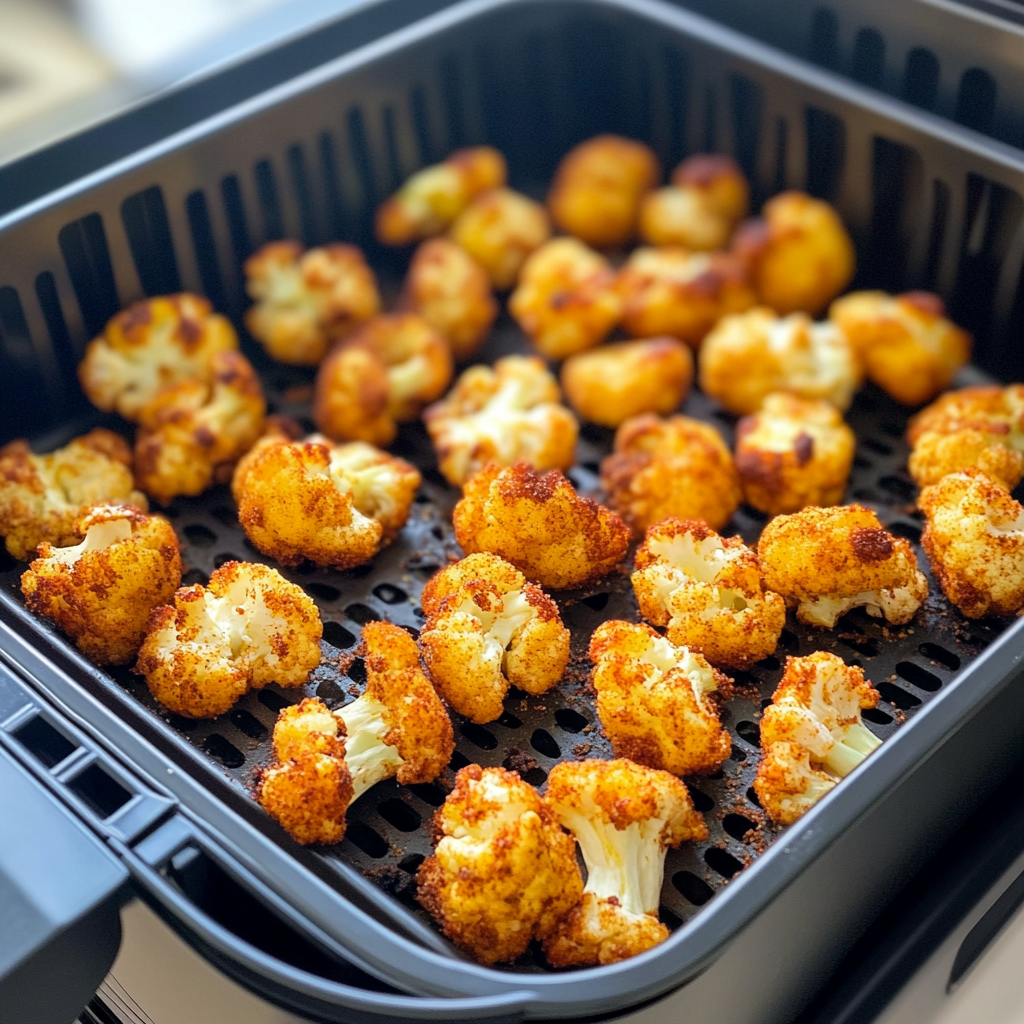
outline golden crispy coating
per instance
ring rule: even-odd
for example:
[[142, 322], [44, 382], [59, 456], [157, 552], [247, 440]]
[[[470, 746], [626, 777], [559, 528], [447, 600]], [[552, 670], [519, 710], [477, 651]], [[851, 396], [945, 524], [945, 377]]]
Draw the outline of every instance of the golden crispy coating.
[[79, 381], [90, 401], [103, 411], [115, 411], [129, 419], [136, 419], [140, 411], [163, 388], [189, 378], [210, 379], [210, 363], [214, 353], [238, 349], [238, 338], [229, 320], [213, 312], [209, 300], [197, 295], [183, 293], [177, 295], [149, 298], [135, 303], [111, 318], [101, 335], [91, 341], [78, 368]]
[[622, 324], [627, 333], [637, 338], [663, 334], [679, 338], [696, 348], [705, 336], [723, 316], [748, 310], [756, 304], [757, 298], [749, 283], [745, 264], [728, 253], [694, 253], [682, 248], [644, 248], [634, 250], [619, 273], [616, 286], [623, 301]]
[[732, 158], [718, 154], [697, 154], [685, 159], [673, 172], [671, 185], [647, 194], [641, 203], [639, 219], [639, 233], [646, 243], [658, 246], [679, 246], [700, 251], [719, 250], [725, 246], [734, 227], [749, 212], [749, 186], [742, 171]]
[[631, 577], [641, 614], [656, 626], [666, 627], [669, 641], [699, 653], [714, 664], [741, 669], [774, 653], [785, 622], [785, 603], [782, 597], [766, 588], [755, 552], [747, 547], [739, 537], [722, 538], [701, 521], [666, 519], [650, 527], [635, 557], [636, 570]]
[[249, 362], [237, 351], [218, 352], [211, 360], [211, 379], [192, 378], [167, 387], [140, 410], [135, 452], [136, 479], [144, 491], [165, 506], [177, 495], [198, 495], [215, 483], [227, 480], [238, 460], [259, 438], [263, 427], [266, 404], [258, 377]]
[[307, 558], [319, 565], [348, 568], [365, 563], [377, 553], [381, 545], [393, 539], [404, 524], [421, 478], [419, 472], [406, 462], [360, 441], [338, 446], [315, 434], [303, 442], [292, 442], [283, 435], [270, 435], [263, 438], [237, 466], [231, 487], [239, 510], [239, 519], [250, 541], [263, 553], [286, 565], [297, 565]]
[[246, 328], [274, 359], [287, 364], [310, 366], [319, 364], [333, 343], [350, 335], [361, 325], [379, 312], [381, 304], [375, 276], [358, 247], [347, 244], [333, 244], [304, 251], [300, 242], [276, 241], [265, 244], [245, 261], [246, 291], [255, 303], [245, 313]]
[[448, 703], [457, 711], [480, 725], [498, 719], [502, 713], [504, 698], [511, 684], [530, 694], [544, 693], [557, 683], [568, 664], [570, 635], [563, 625], [557, 606], [540, 588], [527, 582], [521, 571], [495, 554], [474, 553], [435, 575], [424, 588], [422, 604], [428, 617], [420, 637], [421, 651], [435, 685]]
[[825, 400], [804, 398], [779, 391], [766, 397], [759, 412], [743, 418], [737, 425], [735, 463], [742, 482], [746, 503], [770, 515], [792, 513], [810, 505], [828, 506], [838, 504], [844, 496], [857, 440], [836, 408]]
[[742, 314], [726, 317], [708, 334], [700, 351], [698, 367], [700, 387], [734, 414], [745, 415], [757, 412], [768, 395], [776, 391], [786, 391], [805, 398], [826, 400], [842, 411], [848, 408], [863, 379], [860, 362], [844, 334], [830, 322], [814, 323], [804, 314], [795, 314], [779, 319], [768, 309], [760, 307]]
[[618, 323], [621, 316], [622, 301], [615, 287], [615, 272], [605, 258], [573, 238], [556, 238], [539, 247], [525, 262], [521, 270], [517, 287], [509, 298], [508, 309], [521, 328], [540, 352], [549, 359], [559, 360], [598, 345]]
[[589, 760], [559, 763], [551, 770], [544, 802], [578, 841], [589, 872], [582, 901], [543, 944], [547, 960], [556, 967], [611, 963], [639, 954], [668, 938], [668, 929], [657, 918], [667, 850], [686, 841], [707, 839], [707, 824], [695, 810], [685, 785], [672, 775], [622, 758], [611, 761]]
[[920, 488], [939, 482], [944, 476], [974, 467], [1012, 489], [1024, 476], [1024, 384], [1012, 384], [1005, 387], [995, 386], [968, 387], [944, 394], [910, 420], [907, 436], [912, 448], [909, 464], [910, 473]]
[[465, 249], [486, 271], [494, 288], [504, 290], [513, 288], [525, 259], [551, 237], [551, 225], [545, 208], [522, 194], [502, 187], [485, 193], [474, 200], [456, 220], [451, 229], [451, 238]]
[[148, 509], [147, 498], [135, 489], [131, 468], [131, 451], [122, 437], [102, 428], [96, 428], [48, 454], [36, 455], [24, 439], [15, 440], [0, 448], [0, 535], [6, 537], [6, 550], [18, 560], [30, 560], [41, 543], [48, 542], [57, 547], [72, 545], [79, 539], [75, 524], [90, 506], [105, 504], [129, 504], [143, 511]]
[[601, 480], [611, 503], [637, 535], [664, 518], [702, 519], [715, 529], [720, 529], [729, 521], [741, 501], [740, 483], [730, 452], [718, 432], [708, 424], [678, 414], [664, 419], [651, 415], [642, 415], [626, 421], [617, 429], [613, 453], [601, 462]]
[[96, 664], [126, 664], [136, 654], [145, 634], [147, 621], [153, 608], [170, 600], [181, 581], [182, 569], [178, 541], [171, 525], [162, 517], [145, 515], [131, 506], [99, 505], [90, 507], [75, 526], [83, 542], [71, 547], [56, 547], [45, 541], [39, 545], [40, 555], [23, 575], [20, 583], [29, 611], [49, 618], [75, 641], [80, 650]]
[[287, 688], [303, 685], [320, 660], [321, 621], [316, 606], [300, 587], [285, 580], [276, 570], [259, 564], [228, 562], [213, 572], [207, 588], [197, 585], [178, 589], [173, 604], [156, 608], [151, 615], [135, 671], [145, 675], [152, 696], [170, 710], [189, 718], [209, 718], [226, 712], [249, 688], [261, 688], [272, 681]]
[[435, 816], [434, 829], [438, 837], [434, 854], [422, 863], [417, 875], [419, 900], [439, 924], [445, 935], [479, 962], [487, 965], [514, 960], [525, 951], [533, 938], [546, 938], [581, 897], [583, 886], [572, 839], [562, 831], [552, 811], [514, 771], [470, 765], [458, 771], [455, 787]]
[[968, 618], [1019, 613], [1024, 606], [1024, 506], [1014, 500], [1000, 482], [990, 479], [975, 468], [947, 476], [921, 492], [919, 506], [928, 519], [921, 543], [946, 596]]
[[498, 305], [492, 293], [490, 283], [483, 267], [459, 245], [447, 238], [435, 238], [424, 242], [417, 249], [410, 263], [400, 302], [401, 308], [417, 314], [447, 339], [454, 358], [458, 361], [467, 360], [477, 353], [487, 336], [498, 313]]
[[301, 844], [330, 844], [339, 842], [344, 836], [346, 824], [345, 816], [352, 797], [352, 779], [343, 758], [308, 751], [288, 761], [276, 763], [262, 773], [257, 793], [258, 802]]
[[561, 383], [570, 404], [583, 418], [604, 426], [617, 427], [626, 419], [645, 413], [669, 414], [679, 407], [689, 391], [693, 376], [693, 358], [689, 347], [674, 338], [657, 337], [649, 339], [605, 345], [594, 350], [571, 356], [561, 367]]
[[558, 166], [547, 199], [548, 208], [555, 224], [562, 230], [591, 245], [602, 248], [622, 245], [633, 238], [642, 197], [661, 181], [662, 169], [653, 151], [645, 144], [615, 135], [599, 135], [577, 145], [564, 156]]
[[920, 571], [908, 540], [894, 537], [882, 527], [874, 512], [855, 504], [850, 506], [822, 508], [810, 507], [794, 514], [775, 517], [763, 530], [758, 547], [759, 562], [768, 588], [782, 595], [790, 605], [797, 604], [797, 617], [804, 623], [832, 628], [839, 617], [855, 607], [863, 606], [869, 614], [899, 625], [909, 622], [928, 594], [928, 582]]
[[829, 204], [798, 191], [788, 191], [776, 195], [764, 205], [761, 216], [742, 224], [733, 239], [732, 250], [749, 266], [752, 281], [763, 303], [782, 315], [799, 311], [814, 314], [819, 312], [848, 285], [854, 274], [856, 258], [852, 241], [839, 215]]
[[453, 371], [451, 351], [443, 335], [415, 313], [380, 315], [369, 321], [349, 340], [333, 350], [318, 371], [314, 404], [314, 420], [321, 431], [336, 440], [357, 440], [383, 445], [390, 443], [397, 433], [397, 423], [416, 419], [423, 407], [441, 396], [450, 383]]
[[753, 784], [760, 804], [772, 820], [783, 825], [793, 824], [838, 783], [838, 777], [812, 765], [809, 750], [796, 743], [778, 742], [765, 749]]
[[375, 227], [378, 240], [385, 245], [402, 246], [439, 234], [451, 224], [476, 196], [504, 185], [507, 175], [505, 159], [499, 151], [490, 147], [478, 146], [454, 151], [441, 163], [423, 168], [408, 178], [397, 192], [377, 209]]
[[849, 294], [833, 302], [829, 310], [829, 317], [846, 335], [865, 365], [867, 376], [898, 401], [908, 406], [916, 406], [933, 398], [951, 383], [957, 371], [969, 361], [972, 343], [971, 335], [945, 318], [945, 308], [940, 296], [926, 292], [911, 292], [895, 296], [879, 291], [863, 291]]
[[731, 739], [719, 722], [717, 707], [707, 696], [720, 688], [727, 689], [731, 681], [707, 662], [704, 657], [659, 636], [651, 627], [614, 620], [601, 624], [591, 638], [589, 656], [595, 665], [592, 682], [597, 694], [596, 708], [601, 725], [617, 757], [626, 757], [639, 764], [683, 775], [714, 769], [731, 753]]
[[556, 381], [538, 357], [508, 356], [496, 361], [493, 367], [477, 365], [464, 371], [444, 399], [425, 410], [423, 417], [437, 454], [439, 468], [448, 481], [459, 487], [485, 464], [511, 465], [522, 460], [540, 470], [569, 468], [574, 462], [578, 428], [576, 418], [560, 403], [561, 395]]
[[498, 555], [518, 568], [530, 581], [552, 590], [579, 587], [608, 573], [626, 556], [630, 532], [620, 517], [589, 498], [579, 496], [565, 477], [557, 469], [541, 474], [522, 462], [505, 468], [490, 463], [466, 483], [463, 498], [457, 503], [452, 517], [457, 540], [467, 554], [484, 551]]
[[345, 724], [318, 698], [305, 698], [298, 704], [287, 706], [280, 711], [273, 732], [273, 746], [277, 759], [282, 762], [297, 758], [304, 753], [318, 753], [340, 758], [345, 758]]

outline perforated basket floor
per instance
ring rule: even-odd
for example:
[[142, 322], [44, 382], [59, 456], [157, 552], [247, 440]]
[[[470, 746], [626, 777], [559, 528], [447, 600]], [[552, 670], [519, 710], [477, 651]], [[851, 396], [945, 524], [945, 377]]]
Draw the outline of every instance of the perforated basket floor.
[[[661, 918], [673, 929], [692, 916], [780, 834], [758, 807], [751, 785], [758, 757], [760, 714], [778, 683], [785, 657], [827, 649], [862, 667], [883, 696], [881, 705], [863, 716], [883, 740], [941, 689], [1003, 629], [1003, 621], [968, 622], [947, 603], [931, 578], [931, 596], [909, 627], [889, 628], [859, 610], [842, 618], [834, 631], [813, 630], [790, 619], [775, 655], [736, 675], [737, 692], [721, 715], [733, 738], [733, 752], [718, 772], [686, 779], [696, 805], [709, 823], [709, 840], [669, 852], [661, 901]], [[325, 623], [322, 664], [302, 691], [269, 688], [246, 695], [230, 713], [210, 722], [195, 722], [168, 713], [152, 700], [142, 678], [125, 669], [109, 673], [109, 682], [130, 692], [171, 730], [204, 753], [234, 788], [251, 793], [259, 772], [271, 759], [271, 732], [279, 709], [306, 696], [317, 694], [333, 709], [357, 697], [365, 681], [365, 666], [356, 653], [363, 624], [384, 618], [417, 634], [424, 616], [418, 600], [424, 581], [459, 553], [449, 519], [457, 495], [437, 473], [428, 439], [420, 426], [406, 427], [392, 450], [420, 466], [425, 476], [409, 521], [396, 542], [367, 566], [341, 573], [306, 565], [283, 573], [314, 597]], [[531, 783], [542, 786], [551, 767], [560, 760], [612, 756], [596, 719], [586, 654], [592, 630], [609, 618], [639, 619], [626, 567], [588, 590], [555, 594], [572, 637], [572, 659], [560, 686], [539, 698], [512, 691], [499, 721], [480, 727], [453, 715], [457, 739], [451, 770], [473, 763], [514, 767]], [[414, 871], [430, 850], [429, 820], [451, 786], [452, 770], [431, 785], [399, 786], [392, 779], [373, 788], [349, 811], [346, 840], [320, 854], [348, 862], [427, 920], [414, 899]], [[918, 550], [921, 568], [929, 570], [918, 544], [921, 527], [913, 512], [914, 487], [906, 472], [905, 413], [879, 391], [869, 388], [859, 395], [848, 417], [859, 441], [847, 499], [870, 505], [893, 532], [908, 538]], [[182, 542], [186, 583], [205, 582], [213, 569], [229, 559], [265, 560], [246, 542], [228, 489], [221, 486], [196, 499], [178, 499], [166, 510]], [[257, 355], [272, 410], [306, 419], [310, 375], [268, 364]], [[572, 479], [581, 492], [600, 497], [598, 463], [610, 448], [612, 432], [584, 426]], [[713, 423], [731, 444], [733, 419], [696, 391], [682, 411]], [[481, 358], [485, 360], [526, 345], [515, 326], [503, 318]], [[755, 542], [766, 517], [742, 507], [727, 530]], [[3, 555], [0, 587], [18, 599], [21, 568]], [[531, 951], [512, 969], [534, 971], [545, 967], [539, 952]], [[266, 818], [268, 832], [279, 834]]]

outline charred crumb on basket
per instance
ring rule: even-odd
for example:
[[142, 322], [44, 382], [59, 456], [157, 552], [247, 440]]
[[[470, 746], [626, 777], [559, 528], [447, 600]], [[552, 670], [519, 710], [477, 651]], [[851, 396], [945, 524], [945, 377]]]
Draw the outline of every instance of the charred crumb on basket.
[[525, 776], [527, 772], [540, 766], [532, 755], [518, 747], [513, 746], [506, 749], [506, 756], [502, 763], [502, 767], [516, 772], [521, 776]]
[[[403, 901], [415, 899], [416, 883], [415, 875], [406, 872], [394, 866], [387, 865], [362, 869], [362, 875], [388, 894]], [[401, 851], [397, 851], [396, 856], [400, 855]]]

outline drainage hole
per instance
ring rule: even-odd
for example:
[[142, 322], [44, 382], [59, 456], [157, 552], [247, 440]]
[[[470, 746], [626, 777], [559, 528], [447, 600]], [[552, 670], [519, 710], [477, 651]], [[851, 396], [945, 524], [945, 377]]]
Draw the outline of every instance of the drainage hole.
[[373, 858], [382, 858], [389, 852], [389, 845], [383, 837], [369, 826], [359, 820], [350, 820], [347, 825], [345, 838], [349, 839], [364, 853]]
[[890, 682], [886, 681], [875, 685], [883, 700], [900, 710], [908, 710], [918, 706], [923, 702], [920, 698]]
[[550, 733], [543, 729], [536, 729], [531, 737], [531, 745], [533, 749], [544, 756], [551, 758], [558, 758], [562, 755], [557, 743]]
[[893, 450], [892, 447], [884, 442], [871, 438], [862, 438], [860, 442], [862, 446], [870, 451], [880, 455], [891, 455]]
[[202, 748], [211, 756], [227, 768], [237, 768], [242, 766], [245, 760], [244, 755], [224, 737], [216, 733], [207, 736], [202, 744]]
[[749, 832], [755, 831], [758, 827], [757, 823], [740, 814], [728, 814], [723, 819], [723, 828], [733, 838], [741, 842], [753, 841], [754, 837], [747, 838]]
[[753, 787], [749, 787], [746, 792], [746, 797], [752, 804], [760, 808], [761, 806], [756, 791]]
[[916, 488], [912, 481], [893, 475], [885, 475], [878, 482], [880, 487], [888, 493], [899, 500], [905, 502], [913, 501], [916, 496]]
[[235, 708], [228, 716], [229, 720], [245, 735], [251, 739], [259, 741], [265, 739], [268, 734], [268, 729], [254, 716], [249, 712], [240, 708]]
[[691, 872], [687, 871], [679, 871], [672, 876], [672, 883], [674, 887], [687, 901], [696, 906], [703, 906], [714, 894], [712, 888], [703, 880]]
[[779, 641], [780, 645], [787, 651], [796, 651], [799, 647], [799, 637], [790, 630], [784, 628], [781, 633]]
[[498, 724], [506, 728], [513, 729], [519, 729], [522, 725], [522, 721], [505, 709], [497, 720]]
[[547, 773], [537, 765], [523, 773], [522, 777], [526, 782], [535, 787], [540, 787], [547, 781]]
[[442, 788], [434, 783], [424, 783], [420, 784], [410, 784], [405, 787], [422, 801], [435, 808], [443, 805], [446, 799], [446, 795]]
[[198, 547], [211, 547], [216, 541], [216, 535], [207, 527], [201, 524], [190, 524], [182, 530], [189, 544]]
[[258, 701], [273, 712], [278, 713], [293, 703], [292, 700], [273, 690], [264, 688], [258, 691], [257, 697]]
[[893, 535], [907, 540], [914, 544], [920, 544], [922, 532], [920, 528], [912, 524], [901, 522], [894, 522], [887, 527], [888, 531]]
[[455, 750], [452, 755], [449, 765], [450, 769], [457, 772], [472, 763], [461, 751]]
[[386, 604], [392, 605], [400, 603], [408, 599], [408, 595], [405, 591], [398, 587], [388, 583], [382, 583], [373, 588], [372, 593], [378, 598]]
[[209, 511], [211, 515], [225, 526], [232, 527], [237, 527], [239, 523], [237, 511], [234, 507], [224, 506], [218, 506]]
[[560, 728], [567, 732], [574, 733], [580, 733], [589, 723], [588, 719], [574, 710], [569, 708], [562, 708], [555, 711], [555, 718], [556, 722]]
[[482, 726], [471, 722], [465, 722], [460, 728], [462, 735], [470, 742], [477, 747], [483, 750], [492, 750], [496, 748], [498, 744], [497, 738], [488, 730]]
[[892, 717], [883, 711], [877, 708], [863, 709], [861, 713], [863, 719], [877, 725], [889, 725], [893, 721]]
[[209, 581], [209, 577], [203, 572], [197, 569], [193, 568], [183, 574], [181, 581], [181, 586], [191, 586], [195, 585], [206, 586]]
[[755, 723], [750, 721], [741, 721], [736, 725], [735, 730], [738, 735], [745, 741], [756, 748], [759, 748], [761, 743], [759, 726]]
[[338, 600], [341, 596], [341, 591], [337, 588], [329, 584], [313, 582], [305, 586], [306, 591], [314, 597], [326, 602], [332, 602]]
[[398, 865], [399, 869], [413, 875], [415, 875], [425, 858], [424, 855], [414, 853], [406, 856], [399, 860]]
[[215, 555], [213, 559], [214, 568], [219, 568], [229, 562], [236, 561], [244, 561], [244, 558], [240, 558], [232, 552], [222, 552]]
[[420, 631], [417, 627], [409, 625], [404, 625], [400, 627], [407, 632], [414, 640], [418, 640], [420, 636]]
[[356, 641], [356, 636], [350, 631], [339, 623], [334, 621], [329, 621], [324, 623], [323, 628], [323, 639], [336, 648], [341, 649], [347, 649], [355, 645]]
[[853, 467], [860, 469], [869, 469], [873, 467], [872, 463], [861, 455], [855, 455], [853, 462]]
[[877, 639], [863, 634], [857, 634], [850, 632], [846, 632], [839, 635], [840, 642], [849, 648], [867, 657], [875, 657], [879, 652], [879, 644]]
[[357, 603], [347, 606], [344, 612], [348, 618], [360, 625], [365, 625], [370, 622], [380, 620], [381, 616], [373, 609], [362, 603]]
[[610, 597], [609, 593], [604, 592], [592, 595], [582, 599], [582, 603], [593, 610], [598, 611], [602, 611], [607, 605]]
[[961, 664], [961, 659], [954, 653], [937, 644], [926, 642], [919, 646], [920, 653], [931, 661], [935, 662], [952, 671], [959, 669]]
[[906, 661], [896, 663], [895, 670], [898, 675], [915, 686], [928, 692], [934, 692], [940, 689], [943, 681], [933, 673], [913, 663]]
[[738, 859], [722, 849], [715, 847], [707, 850], [704, 855], [704, 860], [713, 870], [724, 878], [729, 879], [742, 870], [743, 865]]
[[714, 807], [714, 803], [713, 799], [700, 790], [696, 788], [692, 784], [687, 786], [694, 806], [698, 812], [705, 813], [709, 811]]
[[391, 798], [379, 804], [376, 809], [382, 818], [398, 830], [405, 832], [414, 832], [422, 825], [422, 818], [413, 808], [396, 798]]
[[362, 658], [355, 658], [350, 664], [346, 673], [351, 680], [358, 685], [365, 685], [367, 679], [367, 675], [365, 663]]
[[676, 930], [683, 924], [683, 920], [677, 915], [665, 906], [659, 906], [659, 919], [672, 933]]
[[773, 655], [769, 655], [769, 656], [761, 660], [756, 663], [757, 667], [763, 670], [772, 671], [777, 670], [781, 667], [781, 663], [778, 658]]

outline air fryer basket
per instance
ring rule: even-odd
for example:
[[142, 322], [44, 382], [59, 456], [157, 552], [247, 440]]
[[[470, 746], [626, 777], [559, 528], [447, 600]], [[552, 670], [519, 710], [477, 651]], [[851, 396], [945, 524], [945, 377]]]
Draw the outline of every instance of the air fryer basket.
[[[1024, 159], [1006, 147], [868, 93], [687, 13], [656, 2], [502, 2], [461, 4], [276, 89], [0, 222], [0, 441], [27, 433], [52, 446], [97, 421], [78, 392], [73, 372], [85, 341], [122, 305], [145, 294], [197, 289], [236, 318], [242, 306], [240, 262], [267, 237], [344, 238], [364, 245], [386, 282], [398, 282], [403, 260], [375, 246], [369, 228], [374, 205], [406, 174], [461, 144], [489, 141], [507, 153], [513, 186], [538, 194], [562, 152], [587, 135], [612, 130], [650, 141], [668, 166], [690, 151], [719, 148], [737, 155], [761, 199], [785, 186], [805, 187], [837, 204], [858, 240], [861, 285], [936, 287], [978, 334], [977, 359], [985, 371], [1006, 376], [1017, 366]], [[428, 849], [426, 823], [445, 787], [380, 784], [353, 807], [346, 842], [326, 851], [299, 850], [254, 804], [249, 794], [278, 709], [297, 695], [268, 688], [213, 723], [191, 723], [161, 711], [136, 676], [93, 670], [55, 633], [26, 615], [17, 594], [18, 566], [0, 566], [0, 638], [41, 689], [178, 803], [177, 823], [123, 848], [143, 890], [219, 964], [273, 997], [323, 1017], [565, 1017], [620, 1012], [684, 983], [689, 1009], [712, 1006], [721, 1020], [784, 1019], [939, 839], [949, 833], [1011, 763], [1024, 712], [1014, 694], [1021, 626], [996, 639], [1005, 623], [967, 623], [934, 593], [910, 629], [893, 630], [855, 613], [831, 634], [789, 625], [778, 655], [826, 649], [860, 662], [884, 695], [870, 726], [891, 742], [779, 841], [750, 795], [760, 709], [780, 677], [779, 660], [771, 657], [744, 676], [726, 715], [735, 748], [721, 773], [691, 781], [712, 833], [708, 842], [669, 854], [661, 912], [676, 934], [663, 946], [626, 964], [574, 973], [547, 972], [529, 955], [510, 970], [482, 969], [455, 954], [416, 910], [410, 894], [413, 871]], [[364, 671], [356, 653], [360, 625], [381, 616], [415, 631], [422, 617], [417, 598], [425, 579], [455, 551], [448, 514], [455, 497], [435, 472], [424, 433], [405, 429], [395, 450], [428, 470], [403, 539], [362, 571], [287, 573], [317, 600], [325, 621], [325, 660], [308, 688], [336, 707], [359, 690]], [[574, 662], [559, 689], [537, 699], [511, 694], [502, 719], [484, 728], [459, 722], [454, 763], [510, 764], [538, 785], [559, 758], [607, 755], [586, 686], [585, 644], [598, 621], [636, 615], [627, 575], [560, 601], [574, 640]], [[168, 886], [195, 845], [221, 859], [317, 944], [366, 971], [362, 987], [261, 960]], [[877, 391], [866, 391], [850, 413], [860, 444], [849, 496], [874, 507], [895, 532], [918, 540], [902, 436], [906, 415]], [[224, 488], [168, 510], [184, 544], [190, 583], [230, 557], [253, 558]], [[302, 417], [308, 375], [270, 364], [249, 346], [275, 410]], [[611, 435], [587, 428], [572, 477], [589, 492]], [[484, 358], [524, 346], [514, 326], [503, 320]], [[696, 394], [685, 408], [729, 433], [732, 424]], [[754, 540], [761, 522], [746, 510], [733, 525]], [[424, 998], [374, 992], [369, 975]], [[724, 979], [743, 970], [744, 991]]]

